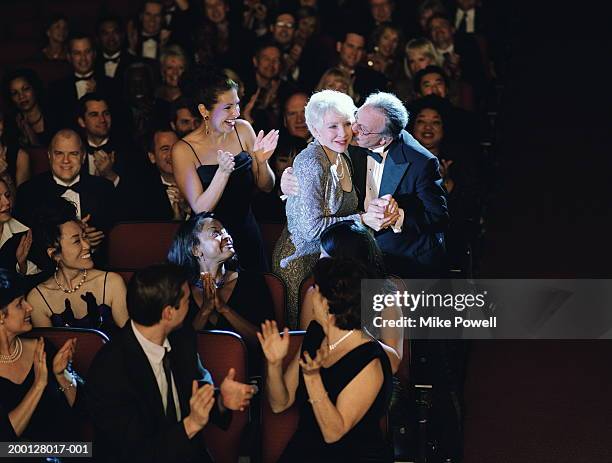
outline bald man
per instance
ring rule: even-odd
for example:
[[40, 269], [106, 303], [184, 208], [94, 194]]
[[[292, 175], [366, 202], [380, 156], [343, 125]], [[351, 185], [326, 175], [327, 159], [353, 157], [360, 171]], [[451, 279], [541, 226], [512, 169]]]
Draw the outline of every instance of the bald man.
[[21, 185], [18, 190], [15, 215], [21, 221], [31, 227], [36, 225], [36, 208], [48, 198], [56, 196], [61, 196], [74, 203], [77, 209], [78, 217], [86, 223], [88, 237], [94, 248], [102, 243], [105, 231], [109, 230], [117, 211], [113, 210], [116, 205], [113, 183], [106, 179], [89, 175], [86, 170], [82, 170], [84, 151], [81, 139], [75, 131], [68, 129], [62, 129], [52, 138], [48, 151], [50, 171], [39, 174]]

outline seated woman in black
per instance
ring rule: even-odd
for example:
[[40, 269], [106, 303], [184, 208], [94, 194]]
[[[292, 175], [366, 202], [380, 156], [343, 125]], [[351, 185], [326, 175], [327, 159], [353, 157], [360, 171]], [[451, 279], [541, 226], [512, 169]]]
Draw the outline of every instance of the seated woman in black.
[[33, 227], [34, 242], [43, 247], [55, 266], [55, 270], [50, 278], [35, 287], [27, 296], [28, 302], [33, 306], [32, 319], [35, 326], [65, 326], [100, 329], [109, 335], [118, 327], [122, 327], [128, 319], [125, 284], [121, 276], [115, 273], [94, 269], [90, 244], [85, 234], [83, 223], [77, 220], [75, 205], [62, 198], [57, 198], [49, 202], [37, 215], [38, 224]]
[[185, 268], [189, 273], [192, 298], [188, 317], [196, 330], [207, 329], [217, 329], [233, 331], [241, 335], [249, 347], [257, 347], [257, 328], [262, 321], [272, 318], [272, 300], [262, 274], [245, 270], [237, 271], [236, 258], [231, 237], [220, 222], [210, 213], [204, 212], [196, 215], [181, 225], [171, 246], [168, 256], [169, 261]]
[[274, 412], [279, 413], [296, 404], [301, 408], [298, 427], [281, 458], [280, 462], [341, 462], [393, 462], [392, 451], [383, 438], [379, 424], [389, 407], [392, 385], [392, 375], [388, 357], [379, 343], [360, 329], [361, 281], [369, 276], [366, 270], [354, 260], [325, 258], [318, 261], [313, 271], [316, 285], [313, 299], [314, 321], [310, 324], [300, 350], [292, 360], [286, 371], [282, 372], [282, 360], [288, 354], [289, 334], [287, 328], [282, 339], [274, 322], [266, 321], [258, 335], [267, 363], [267, 397]]
[[37, 74], [30, 69], [19, 69], [6, 74], [3, 80], [3, 90], [6, 106], [9, 110], [5, 119], [7, 134], [24, 147], [43, 147], [48, 145], [55, 131], [51, 124], [51, 118], [45, 110], [43, 102], [43, 85]]
[[67, 341], [57, 353], [43, 338], [35, 339], [22, 338], [21, 335], [32, 329], [31, 316], [32, 308], [24, 298], [23, 291], [14, 274], [0, 268], [0, 350], [0, 403], [2, 430], [0, 437], [2, 441], [28, 440], [33, 441], [62, 441], [75, 440], [71, 432], [72, 408], [77, 397], [77, 383], [75, 377], [67, 369], [76, 348], [76, 337]]

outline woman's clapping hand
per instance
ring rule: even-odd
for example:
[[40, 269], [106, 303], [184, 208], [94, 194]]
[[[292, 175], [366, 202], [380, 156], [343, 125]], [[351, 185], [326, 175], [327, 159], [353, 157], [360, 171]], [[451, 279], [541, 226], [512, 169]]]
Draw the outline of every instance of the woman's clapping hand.
[[229, 174], [234, 171], [235, 165], [234, 156], [229, 151], [218, 150], [217, 157], [218, 165], [218, 169], [223, 172]]
[[285, 358], [288, 352], [289, 344], [289, 331], [287, 327], [284, 330], [283, 336], [281, 337], [275, 321], [266, 320], [265, 322], [261, 324], [262, 331], [257, 333], [257, 336], [259, 340], [266, 359], [270, 364], [277, 365]]
[[33, 366], [34, 368], [34, 385], [39, 387], [43, 390], [46, 386], [48, 381], [48, 373], [46, 361], [46, 353], [44, 349], [44, 340], [41, 336], [37, 341], [34, 354]]
[[58, 376], [63, 375], [64, 371], [72, 360], [76, 348], [77, 338], [71, 338], [65, 342], [61, 349], [58, 351], [53, 360], [53, 371], [54, 375]]
[[276, 148], [278, 142], [279, 136], [279, 130], [272, 130], [264, 136], [263, 130], [260, 130], [254, 143], [253, 148], [253, 155], [258, 163], [263, 163], [269, 160], [273, 153]]

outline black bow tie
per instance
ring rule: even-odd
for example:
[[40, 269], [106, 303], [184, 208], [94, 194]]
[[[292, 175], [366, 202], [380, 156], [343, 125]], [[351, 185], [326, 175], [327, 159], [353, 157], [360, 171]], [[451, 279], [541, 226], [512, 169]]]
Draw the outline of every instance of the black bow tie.
[[99, 146], [95, 147], [88, 144], [86, 147], [88, 154], [94, 154], [98, 151], [103, 151], [107, 153], [109, 153], [114, 150], [110, 142], [110, 141], [107, 142]]
[[115, 63], [119, 63], [120, 59], [120, 56], [115, 57], [117, 58], [108, 58], [104, 57], [104, 62], [106, 63], [111, 62]]
[[158, 35], [150, 36], [142, 35], [142, 39], [143, 43], [150, 39], [154, 40], [154, 41], [159, 43], [160, 42], [160, 38], [159, 33]]
[[66, 186], [62, 185], [56, 183], [57, 193], [58, 191], [59, 196], [62, 196], [67, 190], [71, 190], [75, 192], [80, 194], [81, 190], [81, 189], [80, 181], [70, 186]]
[[79, 76], [74, 75], [75, 82], [84, 81], [88, 81], [92, 80], [94, 76], [92, 72], [90, 75], [86, 76], [79, 77]]
[[369, 150], [367, 150], [367, 156], [372, 157], [376, 162], [381, 163], [382, 163], [383, 159], [382, 155], [379, 153]]

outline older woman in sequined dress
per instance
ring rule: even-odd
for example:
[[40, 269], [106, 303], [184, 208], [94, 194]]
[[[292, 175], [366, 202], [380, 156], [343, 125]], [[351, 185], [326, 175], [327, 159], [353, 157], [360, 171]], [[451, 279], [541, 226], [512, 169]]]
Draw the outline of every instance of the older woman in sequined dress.
[[299, 194], [288, 198], [286, 207], [287, 225], [277, 243], [273, 257], [273, 271], [284, 280], [288, 290], [287, 311], [287, 318], [290, 328], [296, 328], [298, 319], [299, 287], [304, 278], [308, 277], [318, 259], [320, 251], [320, 235], [327, 226], [342, 220], [359, 220], [357, 195], [353, 187], [349, 159], [346, 153], [353, 134], [351, 129], [356, 109], [352, 100], [348, 95], [332, 90], [324, 90], [314, 94], [306, 105], [305, 112], [306, 123], [314, 139], [295, 159], [293, 169], [300, 186]]

